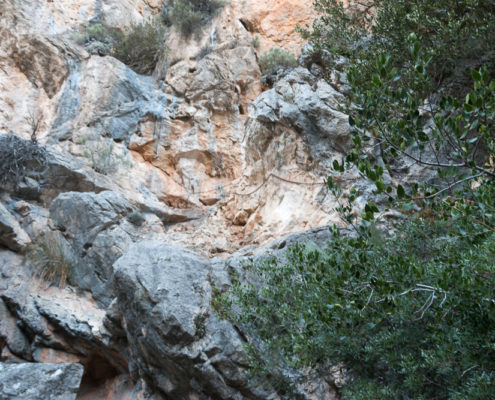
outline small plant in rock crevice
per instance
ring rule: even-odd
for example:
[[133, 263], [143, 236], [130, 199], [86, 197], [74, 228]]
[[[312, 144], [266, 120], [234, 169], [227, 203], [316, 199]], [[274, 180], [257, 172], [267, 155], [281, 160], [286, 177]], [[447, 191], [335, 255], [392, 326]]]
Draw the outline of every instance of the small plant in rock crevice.
[[208, 24], [217, 13], [225, 4], [225, 2], [218, 0], [172, 0], [170, 5], [166, 9], [164, 12], [162, 9], [162, 18], [173, 25], [184, 37], [189, 38], [194, 34], [198, 35], [206, 24]]
[[83, 144], [86, 148], [83, 152], [83, 156], [87, 158], [91, 163], [92, 168], [97, 172], [106, 175], [115, 173], [120, 166], [132, 167], [132, 163], [126, 160], [125, 154], [117, 154], [115, 151], [115, 145], [112, 139], [105, 138], [101, 139], [97, 139], [96, 137], [84, 137], [80, 143]]
[[138, 211], [134, 211], [127, 215], [127, 217], [128, 221], [132, 223], [133, 225], [137, 226], [141, 226], [145, 221], [146, 220], [142, 212]]
[[261, 45], [260, 35], [255, 35], [252, 39], [252, 44], [255, 49], [259, 49]]
[[194, 319], [194, 323], [196, 331], [196, 336], [200, 338], [204, 337], [206, 333], [206, 320], [208, 317], [208, 313], [200, 313], [196, 315]]
[[50, 231], [39, 237], [30, 247], [28, 251], [28, 255], [34, 275], [46, 281], [54, 284], [60, 287], [65, 287], [68, 282], [71, 272], [77, 265], [77, 259], [72, 249], [69, 244], [64, 238], [60, 232], [56, 231]]
[[265, 75], [272, 74], [276, 73], [278, 69], [283, 68], [293, 68], [297, 66], [297, 61], [294, 55], [290, 52], [284, 49], [278, 48], [271, 48], [266, 52], [265, 52], [260, 56], [258, 61], [262, 74]]

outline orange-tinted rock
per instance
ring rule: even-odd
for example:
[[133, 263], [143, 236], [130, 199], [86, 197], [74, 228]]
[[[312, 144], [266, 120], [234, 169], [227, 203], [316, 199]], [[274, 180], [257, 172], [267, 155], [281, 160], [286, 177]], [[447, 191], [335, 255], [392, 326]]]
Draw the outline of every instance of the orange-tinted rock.
[[260, 39], [260, 52], [266, 51], [271, 47], [278, 47], [283, 48], [298, 54], [304, 41], [298, 32], [296, 32], [296, 26], [304, 27], [307, 24], [311, 24], [315, 17], [316, 13], [313, 8], [313, 0], [276, 0], [272, 1], [268, 5], [266, 1], [256, 0], [233, 0], [231, 4], [236, 14], [253, 37], [258, 35]]

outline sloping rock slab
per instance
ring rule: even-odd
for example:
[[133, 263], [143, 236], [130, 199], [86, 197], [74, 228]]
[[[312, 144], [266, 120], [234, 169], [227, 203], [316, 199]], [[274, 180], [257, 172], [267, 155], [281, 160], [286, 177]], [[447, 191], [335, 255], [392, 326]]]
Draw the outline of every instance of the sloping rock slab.
[[75, 363], [60, 364], [22, 363], [20, 364], [0, 364], [0, 398], [4, 400], [17, 400], [21, 399], [26, 400], [74, 400], [77, 394], [83, 373], [83, 366]]

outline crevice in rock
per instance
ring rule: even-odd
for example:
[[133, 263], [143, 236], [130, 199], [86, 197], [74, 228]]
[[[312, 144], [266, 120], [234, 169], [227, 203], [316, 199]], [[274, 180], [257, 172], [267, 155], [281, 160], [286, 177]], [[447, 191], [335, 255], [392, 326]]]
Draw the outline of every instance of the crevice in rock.
[[120, 373], [109, 361], [97, 354], [93, 354], [81, 363], [84, 365], [84, 372], [79, 390], [77, 395], [77, 399], [83, 398], [87, 399], [94, 398], [92, 393], [98, 392], [100, 388], [105, 387], [107, 382], [110, 382], [117, 377]]
[[251, 21], [248, 20], [244, 18], [240, 18], [239, 21], [247, 31], [251, 33], [255, 32], [255, 30], [254, 26]]

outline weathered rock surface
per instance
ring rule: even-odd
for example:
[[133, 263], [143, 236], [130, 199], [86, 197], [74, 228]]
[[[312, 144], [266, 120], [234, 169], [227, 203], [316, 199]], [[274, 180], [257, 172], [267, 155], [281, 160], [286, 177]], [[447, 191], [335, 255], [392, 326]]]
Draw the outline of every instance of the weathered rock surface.
[[164, 235], [163, 225], [158, 217], [153, 214], [141, 214], [142, 221], [140, 225], [133, 224], [131, 215], [134, 211], [130, 203], [119, 194], [111, 191], [105, 191], [98, 193], [64, 192], [51, 202], [50, 215], [55, 227], [63, 231], [79, 260], [70, 277], [70, 281], [79, 288], [91, 291], [96, 299], [107, 306], [114, 296], [108, 282], [113, 272], [112, 264], [122, 255], [133, 242], [147, 238], [163, 239]]
[[4, 302], [0, 298], [0, 338], [8, 348], [11, 353], [25, 360], [31, 360], [31, 353], [29, 343], [26, 337], [16, 324], [15, 316], [11, 315]]
[[16, 219], [5, 207], [1, 202], [0, 205], [0, 245], [4, 245], [12, 250], [17, 251], [21, 250], [31, 242], [30, 238], [27, 234], [21, 227]]
[[133, 245], [125, 255], [116, 262], [114, 282], [118, 307], [121, 313], [132, 355], [131, 371], [142, 376], [160, 392], [173, 399], [223, 399], [268, 398], [268, 394], [248, 386], [243, 370], [242, 355], [242, 339], [228, 322], [220, 320], [211, 312], [209, 303], [211, 298], [212, 289], [208, 281], [209, 273], [209, 263], [192, 252], [159, 242], [145, 241]]
[[262, 52], [272, 47], [281, 47], [298, 54], [304, 41], [298, 32], [296, 32], [296, 26], [304, 27], [306, 24], [310, 25], [316, 15], [311, 0], [278, 0], [269, 4], [258, 1], [242, 0], [231, 2], [232, 6], [236, 15], [250, 33], [254, 36], [258, 35], [260, 38], [260, 51]]
[[11, 399], [36, 400], [42, 399], [51, 400], [75, 400], [83, 372], [83, 366], [79, 364], [48, 364], [36, 363], [4, 364], [0, 363], [0, 398], [7, 400]]

